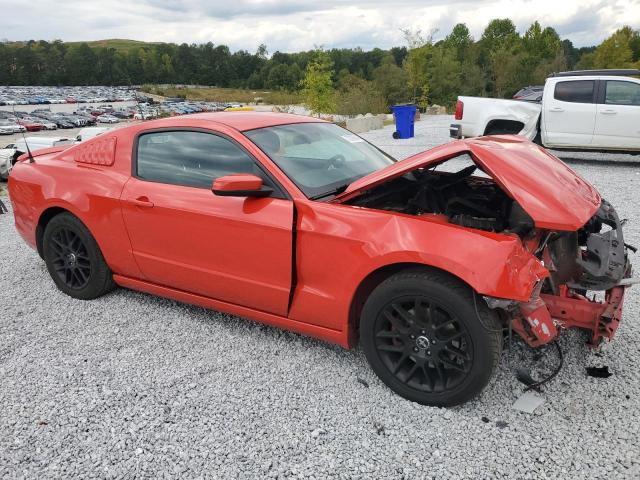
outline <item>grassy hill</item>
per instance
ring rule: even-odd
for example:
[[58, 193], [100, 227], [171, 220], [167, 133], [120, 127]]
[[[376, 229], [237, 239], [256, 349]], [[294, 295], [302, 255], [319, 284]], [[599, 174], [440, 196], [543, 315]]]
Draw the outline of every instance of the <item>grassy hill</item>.
[[[126, 51], [136, 47], [140, 47], [161, 44], [165, 42], [148, 42], [126, 39], [103, 39], [105, 40], [85, 41], [62, 42], [67, 46], [78, 45], [82, 43], [87, 43], [91, 48], [108, 47], [113, 48], [118, 51]], [[23, 41], [12, 41], [4, 43], [7, 45], [18, 47], [24, 46], [27, 42]]]
[[137, 47], [142, 47], [146, 45], [157, 45], [164, 42], [147, 42], [134, 40], [124, 39], [104, 39], [106, 40], [101, 40], [81, 42], [63, 42], [67, 45], [77, 45], [81, 43], [87, 43], [91, 47], [97, 48], [98, 47], [106, 47], [113, 48], [118, 51], [126, 51], [132, 48]]

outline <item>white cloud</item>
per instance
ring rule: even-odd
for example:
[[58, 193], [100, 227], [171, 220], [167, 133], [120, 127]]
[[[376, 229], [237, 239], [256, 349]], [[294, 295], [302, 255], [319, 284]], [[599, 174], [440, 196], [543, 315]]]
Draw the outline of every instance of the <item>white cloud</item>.
[[400, 28], [419, 28], [426, 32], [437, 28], [436, 38], [446, 35], [455, 23], [465, 22], [477, 39], [490, 19], [510, 17], [522, 32], [536, 19], [545, 26], [553, 26], [563, 38], [568, 38], [578, 46], [596, 44], [623, 25], [640, 26], [640, 0], [488, 0], [484, 1], [404, 0], [393, 1], [369, 0], [326, 0], [322, 2], [295, 0], [184, 0], [139, 0], [135, 2], [120, 0], [103, 0], [99, 2], [38, 0], [23, 2], [0, 0], [3, 23], [2, 36], [11, 40], [41, 39], [88, 40], [111, 38], [126, 38], [149, 41], [182, 42], [208, 42], [228, 45], [232, 50], [243, 49], [254, 51], [260, 43], [266, 43], [270, 51], [299, 51], [323, 44], [326, 48], [337, 47], [387, 48], [404, 44]]

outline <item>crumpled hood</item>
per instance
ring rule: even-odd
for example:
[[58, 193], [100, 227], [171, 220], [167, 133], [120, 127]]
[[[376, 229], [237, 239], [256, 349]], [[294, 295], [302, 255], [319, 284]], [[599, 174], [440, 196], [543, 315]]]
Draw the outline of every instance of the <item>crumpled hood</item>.
[[563, 162], [543, 148], [520, 136], [512, 135], [502, 135], [455, 141], [413, 156], [370, 174], [354, 182], [341, 194], [336, 197], [335, 201], [342, 202], [353, 198], [374, 187], [418, 168], [427, 168], [462, 154], [469, 154], [478, 166], [486, 173], [531, 216], [538, 228], [553, 230], [574, 231], [579, 229], [595, 214], [601, 203], [601, 197], [596, 190]]

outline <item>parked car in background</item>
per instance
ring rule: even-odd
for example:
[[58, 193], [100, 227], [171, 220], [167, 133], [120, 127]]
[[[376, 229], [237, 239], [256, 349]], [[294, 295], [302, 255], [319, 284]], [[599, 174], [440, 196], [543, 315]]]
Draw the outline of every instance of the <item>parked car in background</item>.
[[14, 121], [12, 121], [4, 119], [0, 120], [0, 126], [3, 130], [7, 131], [11, 134], [14, 133], [18, 133], [25, 132], [26, 130], [25, 126], [20, 125]]
[[104, 133], [110, 130], [110, 127], [87, 127], [81, 129], [78, 134], [76, 138], [77, 141], [85, 141]]
[[38, 123], [42, 125], [44, 130], [56, 130], [58, 125], [54, 122], [50, 121], [44, 117], [32, 117], [28, 120]]
[[121, 120], [120, 119], [112, 115], [107, 114], [104, 114], [97, 116], [96, 119], [98, 123], [117, 123]]
[[640, 79], [633, 76], [640, 76], [640, 70], [594, 70], [588, 71], [562, 72], [546, 79], [541, 103], [461, 96], [457, 101], [455, 121], [450, 128], [450, 135], [455, 138], [462, 138], [498, 134], [520, 134], [547, 147], [562, 148], [640, 151]]
[[359, 341], [374, 372], [397, 394], [426, 405], [449, 406], [470, 400], [486, 386], [499, 363], [504, 331], [513, 331], [533, 348], [555, 341], [565, 327], [583, 328], [593, 345], [613, 337], [621, 320], [625, 288], [633, 281], [620, 219], [613, 208], [594, 188], [548, 151], [517, 135], [455, 141], [398, 162], [351, 132], [317, 118], [275, 113], [229, 112], [188, 115], [130, 125], [75, 145], [34, 152], [34, 162], [19, 160], [8, 179], [17, 232], [42, 256], [55, 286], [72, 297], [87, 300], [99, 297], [117, 285], [247, 317], [350, 347]]
[[54, 114], [47, 117], [52, 122], [56, 123], [57, 127], [62, 129], [73, 128], [76, 126], [72, 121], [63, 115], [59, 114]]
[[512, 98], [516, 100], [537, 102], [541, 102], [543, 96], [544, 86], [528, 86], [519, 90]]
[[35, 121], [30, 120], [26, 120], [22, 118], [16, 119], [16, 123], [24, 127], [25, 127], [26, 130], [31, 132], [35, 131], [39, 131], [43, 129], [44, 127], [45, 126], [40, 123]]

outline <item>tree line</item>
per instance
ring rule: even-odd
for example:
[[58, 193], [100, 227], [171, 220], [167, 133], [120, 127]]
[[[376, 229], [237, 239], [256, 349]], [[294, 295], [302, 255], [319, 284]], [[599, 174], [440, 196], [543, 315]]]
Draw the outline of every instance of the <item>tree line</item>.
[[562, 40], [554, 29], [535, 22], [521, 35], [510, 19], [495, 19], [488, 24], [479, 39], [474, 39], [465, 24], [457, 24], [443, 40], [433, 41], [434, 32], [404, 31], [405, 45], [385, 50], [377, 48], [366, 52], [359, 48], [318, 50], [293, 53], [274, 52], [271, 56], [263, 44], [253, 54], [243, 49], [232, 53], [226, 45], [153, 43], [132, 42], [125, 48], [98, 44], [37, 41], [0, 43], [0, 85], [102, 85], [193, 84], [239, 88], [302, 91], [308, 102], [319, 101], [321, 107], [343, 113], [384, 111], [393, 103], [414, 101], [423, 106], [430, 104], [452, 105], [458, 95], [509, 97], [523, 86], [543, 83], [549, 72], [571, 69], [610, 68], [640, 68], [640, 33], [627, 26], [618, 30], [598, 46], [575, 48], [569, 39]]

